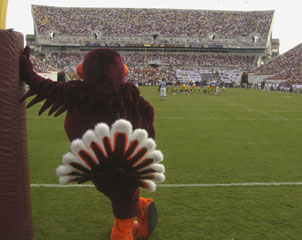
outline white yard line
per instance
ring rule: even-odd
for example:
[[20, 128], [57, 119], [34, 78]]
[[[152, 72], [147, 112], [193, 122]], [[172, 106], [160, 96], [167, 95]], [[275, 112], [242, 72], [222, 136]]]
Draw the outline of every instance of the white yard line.
[[[269, 118], [265, 118], [261, 119], [257, 118], [222, 118], [208, 117], [194, 118], [176, 117], [155, 117], [156, 119], [161, 120], [202, 120], [218, 120], [237, 121], [290, 121], [288, 122], [295, 121], [302, 121], [302, 119], [298, 118], [299, 119], [291, 119], [283, 117]], [[29, 117], [26, 119], [61, 119], [65, 117], [63, 117]]]
[[156, 185], [159, 187], [166, 187], [170, 188], [175, 187], [225, 187], [244, 186], [273, 186], [292, 185], [302, 185], [302, 182], [269, 182], [267, 183], [233, 183], [209, 184], [166, 184]]
[[155, 117], [156, 121], [157, 119], [160, 120], [219, 120], [236, 121], [302, 121], [302, 119], [297, 119], [279, 118], [266, 118], [262, 119], [256, 118], [191, 118], [173, 117]]
[[[176, 187], [234, 187], [238, 186], [242, 187], [251, 186], [281, 186], [298, 185], [302, 185], [302, 182], [269, 182], [265, 183], [258, 182], [260, 183], [254, 182], [255, 183], [250, 182], [252, 183], [228, 183], [208, 184], [157, 184], [157, 187], [175, 188]], [[94, 185], [90, 184], [72, 184], [68, 185], [50, 184], [30, 184], [31, 187], [38, 187], [59, 188], [73, 188], [75, 187], [79, 188], [88, 187], [94, 187]]]

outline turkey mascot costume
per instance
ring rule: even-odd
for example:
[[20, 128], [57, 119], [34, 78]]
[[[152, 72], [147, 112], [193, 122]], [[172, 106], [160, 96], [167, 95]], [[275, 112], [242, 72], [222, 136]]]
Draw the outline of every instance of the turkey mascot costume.
[[37, 75], [33, 70], [33, 66], [29, 58], [31, 49], [27, 46], [21, 56], [20, 65], [20, 78], [29, 85], [29, 90], [24, 96], [21, 101], [31, 96], [36, 95], [26, 107], [29, 107], [45, 99], [45, 101], [40, 110], [39, 115], [49, 108], [49, 115], [54, 114], [55, 117], [67, 111], [64, 125], [67, 135], [71, 142], [71, 151], [63, 156], [63, 164], [56, 169], [60, 184], [67, 184], [73, 182], [82, 183], [91, 180], [96, 188], [111, 200], [112, 209], [115, 219], [110, 238], [112, 240], [131, 240], [139, 238], [145, 240], [149, 239], [152, 234], [157, 223], [157, 213], [154, 201], [150, 198], [141, 198], [139, 188], [140, 187], [148, 191], [154, 191], [156, 187], [156, 182], [164, 182], [164, 165], [158, 163], [164, 159], [162, 153], [155, 149], [154, 111], [151, 105], [141, 97], [138, 88], [132, 84], [124, 81], [128, 70], [119, 53], [113, 49], [103, 48], [94, 49], [87, 53], [82, 64], [78, 66], [77, 71], [82, 79], [68, 82], [54, 82]]

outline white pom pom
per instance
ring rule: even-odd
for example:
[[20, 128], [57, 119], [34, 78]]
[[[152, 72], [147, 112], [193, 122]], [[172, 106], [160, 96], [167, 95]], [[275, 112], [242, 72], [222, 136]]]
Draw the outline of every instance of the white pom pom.
[[[71, 163], [76, 163], [80, 165], [88, 170], [90, 170], [90, 168], [81, 160], [72, 153], [70, 152], [69, 152], [64, 155], [63, 154], [62, 161], [65, 165], [71, 166], [72, 168]], [[74, 168], [74, 172], [75, 171], [82, 173], [83, 173], [83, 172], [79, 170]]]
[[77, 156], [79, 151], [84, 150], [82, 149], [86, 149], [86, 147], [84, 143], [81, 139], [76, 139], [72, 141], [71, 146], [71, 150], [73, 154]]
[[110, 130], [108, 125], [104, 123], [101, 123], [97, 124], [94, 130], [99, 142], [103, 141], [102, 140], [105, 136], [109, 137], [110, 133]]
[[145, 167], [137, 171], [139, 172], [150, 169], [154, 170], [156, 172], [161, 173], [165, 173], [165, 169], [164, 165], [160, 164], [152, 164], [148, 165]]
[[152, 138], [148, 138], [144, 143], [144, 145], [147, 149], [147, 151], [153, 151], [154, 150], [156, 146], [155, 142]]
[[65, 164], [70, 164], [68, 163], [75, 162], [80, 163], [75, 155], [70, 152], [69, 152], [65, 154], [64, 154], [62, 158], [62, 162]]
[[111, 129], [111, 130], [113, 137], [115, 133], [118, 132], [122, 132], [128, 134], [126, 135], [130, 135], [132, 132], [132, 126], [130, 122], [126, 120], [122, 119], [118, 119], [120, 120], [115, 121], [112, 126]]
[[141, 181], [144, 185], [143, 189], [144, 189], [149, 192], [154, 192], [156, 189], [156, 185], [153, 181], [147, 180], [141, 180]]
[[148, 180], [153, 181], [156, 183], [161, 183], [165, 181], [165, 175], [162, 173], [150, 173], [142, 175], [142, 178], [146, 177], [150, 177], [152, 178]]
[[90, 147], [91, 142], [96, 142], [98, 141], [97, 137], [94, 132], [93, 130], [89, 130], [87, 131], [86, 131], [82, 138], [83, 140], [83, 141], [88, 148]]
[[155, 151], [148, 152], [146, 156], [145, 157], [145, 158], [149, 158], [153, 159], [153, 163], [158, 163], [162, 161], [163, 161], [163, 155], [161, 151], [159, 150], [153, 150]]
[[146, 130], [142, 129], [138, 129], [134, 130], [132, 134], [130, 136], [129, 141], [138, 140], [138, 142], [142, 143], [148, 138], [148, 134]]
[[153, 180], [157, 183], [161, 183], [165, 181], [165, 175], [162, 173], [153, 173], [154, 179]]
[[159, 173], [165, 173], [165, 169], [164, 165], [160, 164], [151, 164], [153, 165], [149, 166], [149, 168], [154, 170], [155, 171]]
[[97, 124], [94, 130], [97, 137], [98, 141], [97, 140], [99, 146], [104, 154], [107, 155], [106, 152], [105, 148], [103, 144], [103, 139], [104, 137], [108, 137], [110, 140], [110, 129], [108, 125], [104, 123], [100, 123], [98, 124]]
[[73, 154], [77, 157], [79, 163], [83, 166], [89, 169], [90, 170], [92, 169], [90, 165], [84, 160], [79, 156], [79, 152], [81, 151], [85, 151], [85, 152], [89, 153], [89, 154], [94, 162], [97, 164], [99, 164], [99, 160], [98, 162], [97, 158], [93, 152], [88, 148], [86, 146], [82, 140], [78, 139], [75, 139], [71, 144], [71, 150]]
[[64, 185], [65, 185], [72, 182], [72, 180], [76, 178], [75, 176], [62, 176], [64, 177], [59, 177], [59, 184]]
[[60, 165], [56, 170], [57, 177], [58, 176], [64, 176], [69, 174], [74, 171], [74, 168], [70, 167], [72, 166], [66, 165]]
[[92, 142], [93, 142], [97, 143], [98, 141], [97, 137], [94, 131], [93, 130], [89, 130], [87, 131], [86, 131], [82, 138], [84, 143], [86, 146], [85, 150], [84, 148], [83, 150], [87, 151], [93, 159], [96, 164], [99, 165], [99, 163], [98, 159], [95, 154], [93, 150], [92, 150], [90, 146]]

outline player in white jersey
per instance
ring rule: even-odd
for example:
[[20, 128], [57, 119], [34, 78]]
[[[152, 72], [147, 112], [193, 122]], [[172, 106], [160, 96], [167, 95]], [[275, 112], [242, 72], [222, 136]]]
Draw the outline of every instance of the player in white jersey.
[[163, 97], [165, 101], [166, 99], [166, 84], [167, 86], [166, 81], [164, 77], [160, 83], [160, 99], [161, 101]]
[[220, 89], [219, 82], [216, 87], [216, 94], [220, 94]]

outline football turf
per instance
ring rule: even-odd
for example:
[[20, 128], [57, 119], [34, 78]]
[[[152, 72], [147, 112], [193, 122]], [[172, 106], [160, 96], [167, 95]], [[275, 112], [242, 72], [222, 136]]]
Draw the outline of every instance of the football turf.
[[[210, 95], [206, 94], [178, 95], [167, 94], [167, 101], [161, 101], [156, 87], [140, 87], [141, 93], [155, 108], [155, 123], [157, 148], [163, 152], [166, 171], [166, 181], [153, 193], [141, 192], [142, 196], [154, 198], [159, 216], [159, 221], [151, 240], [203, 239], [208, 240], [256, 240], [301, 239], [302, 233], [302, 184], [302, 137], [302, 95], [288, 93], [228, 88], [225, 93]], [[40, 104], [27, 110], [28, 143], [30, 171], [31, 195], [35, 240], [74, 240], [78, 239], [101, 240], [110, 239], [110, 231], [114, 220], [109, 200], [92, 187], [76, 187], [60, 188], [56, 187], [58, 180], [54, 170], [61, 164], [61, 156], [69, 151], [69, 143], [64, 130], [64, 116], [56, 118], [37, 114]], [[41, 186], [40, 184], [54, 184]]]

